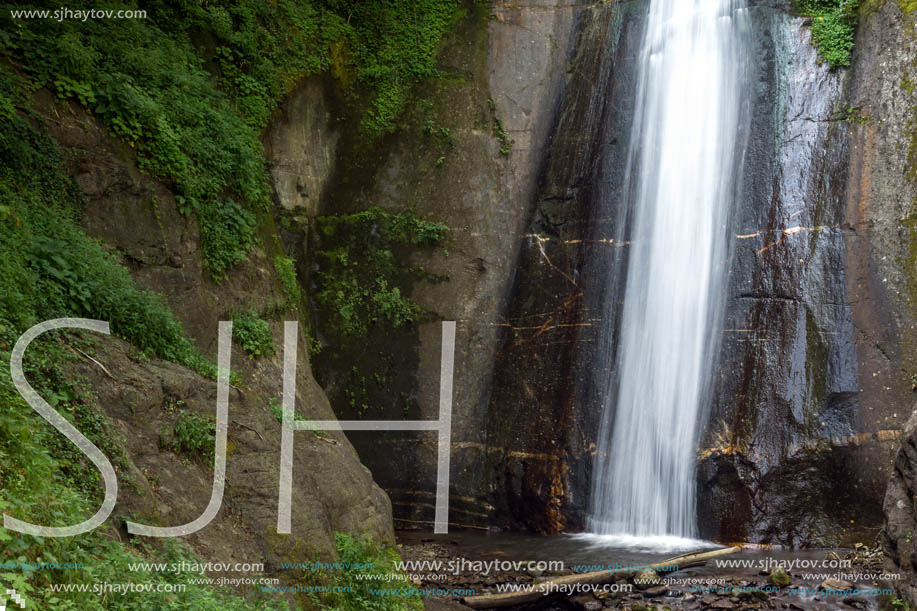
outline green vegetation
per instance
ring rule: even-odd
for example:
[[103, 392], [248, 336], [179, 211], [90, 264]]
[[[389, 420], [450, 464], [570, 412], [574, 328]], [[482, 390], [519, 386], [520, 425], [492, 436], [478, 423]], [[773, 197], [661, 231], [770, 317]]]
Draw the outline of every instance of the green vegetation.
[[269, 410], [274, 417], [278, 423], [282, 423], [283, 419], [283, 408], [281, 403], [274, 397], [270, 397], [268, 403]]
[[502, 155], [510, 155], [512, 144], [507, 134], [503, 128], [500, 119], [495, 117], [493, 120], [493, 129], [494, 135], [500, 143], [501, 145], [500, 151]]
[[[279, 423], [283, 423], [283, 405], [274, 397], [270, 397], [268, 403], [269, 410], [277, 421]], [[317, 429], [309, 429], [310, 432], [320, 437], [327, 437], [327, 433], [325, 430]], [[311, 418], [297, 418], [294, 412], [294, 421], [301, 421], [310, 422]]]
[[317, 338], [308, 333], [307, 334], [307, 346], [309, 355], [314, 357], [320, 354], [323, 349], [323, 345], [321, 341]]
[[137, 151], [137, 163], [142, 169], [171, 183], [184, 213], [196, 213], [201, 222], [204, 263], [217, 278], [242, 257], [252, 241], [252, 212], [246, 212], [225, 195], [231, 192], [253, 209], [267, 209], [270, 191], [259, 134], [240, 117], [217, 88], [184, 32], [171, 35], [141, 19], [72, 20], [18, 20], [3, 26], [8, 35], [0, 38], [0, 52], [16, 61], [29, 77], [29, 88], [49, 87], [62, 99], [73, 99], [87, 108], [96, 119]]
[[412, 86], [439, 75], [435, 65], [436, 54], [444, 36], [461, 15], [458, 0], [414, 0], [410, 2], [389, 2], [353, 0], [326, 0], [323, 4], [345, 19], [346, 28], [342, 28], [342, 45], [340, 55], [332, 44], [333, 71], [346, 82], [352, 79], [348, 92], [362, 110], [360, 124], [363, 131], [370, 137], [377, 137], [395, 130], [399, 118], [409, 103]]
[[420, 219], [410, 212], [388, 213], [376, 207], [352, 215], [318, 218], [318, 225], [323, 247], [315, 253], [318, 266], [316, 273], [317, 292], [315, 296], [323, 319], [327, 321], [326, 330], [340, 340], [349, 341], [364, 338], [371, 327], [380, 326], [395, 329], [416, 321], [423, 312], [407, 295], [414, 280], [429, 277], [423, 270], [410, 267], [405, 262], [407, 256], [413, 249], [440, 245], [444, 241], [447, 228], [444, 224]]
[[206, 203], [199, 209], [202, 253], [204, 265], [209, 269], [215, 278], [222, 278], [228, 269], [245, 259], [249, 250], [253, 243], [256, 224], [254, 215], [230, 199], [219, 203], [212, 201]]
[[172, 443], [172, 449], [176, 452], [180, 452], [190, 456], [212, 457], [215, 443], [215, 424], [212, 419], [189, 411], [184, 411], [179, 415], [174, 427], [174, 437]]
[[869, 118], [858, 105], [857, 107], [850, 106], [841, 111], [841, 115], [845, 121], [854, 122], [860, 125], [864, 125], [869, 122]]
[[859, 0], [797, 0], [797, 10], [811, 18], [811, 30], [813, 42], [821, 58], [828, 63], [831, 68], [849, 67], [854, 41], [854, 37], [858, 19]]
[[[271, 191], [260, 134], [281, 99], [306, 75], [330, 72], [349, 113], [369, 143], [397, 129], [418, 84], [438, 76], [434, 61], [443, 36], [460, 14], [457, 0], [416, 0], [410, 4], [371, 0], [158, 2], [142, 3], [148, 18], [91, 20], [12, 19], [9, 10], [0, 14], [0, 358], [8, 363], [13, 343], [31, 325], [57, 316], [76, 316], [110, 321], [112, 333], [139, 347], [136, 362], [159, 356], [214, 377], [216, 367], [199, 354], [161, 298], [136, 286], [116, 254], [81, 230], [83, 200], [64, 169], [61, 151], [44, 132], [43, 118], [62, 111], [34, 94], [41, 89], [81, 107], [134, 155], [139, 168], [170, 186], [182, 214], [198, 219], [204, 268], [218, 280], [247, 255], [268, 226]], [[7, 585], [26, 595], [31, 609], [286, 609], [286, 602], [269, 602], [189, 583], [184, 575], [130, 573], [125, 564], [139, 560], [168, 562], [191, 557], [189, 549], [167, 542], [150, 546], [118, 541], [118, 534], [108, 526], [74, 538], [38, 539], [0, 529], [0, 561], [83, 562], [83, 571], [31, 570], [3, 574]], [[101, 497], [100, 477], [91, 463], [19, 398], [6, 369], [0, 377], [0, 510], [38, 524], [74, 524], [93, 514]], [[91, 334], [54, 331], [34, 341], [26, 358], [26, 375], [37, 391], [111, 458], [123, 482], [130, 462], [86, 384], [65, 374], [67, 361], [78, 357], [70, 348], [92, 351]], [[419, 308], [402, 296], [399, 283], [412, 275], [396, 266], [381, 295], [354, 316], [372, 315], [366, 325], [405, 325], [419, 317]], [[179, 595], [158, 592], [102, 598], [93, 593], [53, 594], [47, 584], [88, 582], [184, 583], [188, 589]], [[207, 418], [182, 410], [176, 421], [169, 448], [192, 455], [213, 452], [213, 422]], [[234, 324], [235, 338], [252, 356], [274, 353], [268, 323], [247, 311]], [[274, 267], [289, 304], [304, 305], [292, 260], [278, 256]], [[380, 596], [377, 608], [417, 608], [416, 602]], [[100, 8], [98, 3], [77, 0], [69, 9]], [[39, 0], [26, 8], [61, 8], [49, 0]], [[110, 2], [104, 8], [136, 8], [134, 3]], [[40, 114], [29, 106], [32, 99], [41, 100]], [[354, 543], [359, 553], [378, 552]], [[152, 202], [161, 227], [160, 203]], [[310, 352], [321, 345], [310, 339]]]
[[[331, 585], [349, 587], [353, 589], [345, 595], [329, 593], [315, 599], [322, 608], [344, 611], [420, 611], [425, 607], [418, 596], [407, 596], [402, 593], [394, 594], [395, 591], [403, 590], [404, 582], [386, 579], [387, 575], [400, 572], [395, 569], [394, 562], [400, 561], [399, 555], [392, 548], [378, 544], [370, 540], [353, 536], [343, 533], [335, 533], [335, 541], [339, 556], [339, 562], [351, 567], [362, 566], [367, 568], [350, 568], [334, 571], [330, 576]], [[390, 596], [381, 596], [370, 592], [374, 589], [389, 589], [394, 593]]]
[[200, 355], [185, 335], [182, 327], [159, 297], [136, 286], [125, 268], [98, 242], [87, 237], [79, 225], [81, 202], [76, 187], [63, 170], [60, 152], [55, 144], [28, 119], [28, 107], [16, 112], [13, 100], [22, 99], [11, 78], [0, 78], [0, 108], [8, 109], [0, 124], [0, 201], [4, 202], [0, 233], [0, 317], [19, 332], [41, 321], [56, 317], [72, 316], [105, 320], [111, 324], [112, 332], [151, 354], [212, 375], [216, 369]]
[[250, 309], [233, 316], [233, 338], [252, 358], [256, 356], [272, 356], [275, 352], [273, 341], [269, 325], [266, 321], [260, 318], [256, 310]]
[[291, 309], [295, 310], [301, 307], [303, 300], [302, 291], [296, 273], [295, 262], [290, 258], [280, 255], [275, 257], [274, 264], [275, 270], [283, 291], [286, 298], [286, 305]]
[[[421, 129], [421, 133], [426, 144], [432, 144], [433, 149], [440, 153], [435, 163], [435, 168], [440, 169], [445, 165], [446, 155], [453, 148], [454, 142], [454, 137], [450, 128], [443, 126], [437, 126], [433, 118], [427, 118], [423, 123]], [[432, 113], [433, 107], [432, 103], [423, 101], [422, 105], [424, 113], [428, 115]]]
[[487, 102], [491, 111], [492, 117], [492, 129], [494, 137], [500, 142], [501, 146], [500, 151], [502, 155], [508, 156], [512, 148], [512, 142], [502, 126], [502, 123], [496, 113], [496, 103], [492, 98], [488, 98]]
[[[330, 397], [339, 414], [344, 407], [361, 417], [372, 407], [395, 405], [399, 414], [410, 408], [410, 399], [390, 391], [400, 383], [410, 384], [405, 372], [414, 370], [404, 361], [405, 355], [395, 356], [416, 332], [416, 324], [424, 312], [409, 296], [412, 285], [417, 280], [438, 280], [422, 269], [410, 266], [407, 258], [419, 248], [433, 248], [444, 244], [447, 228], [444, 224], [420, 219], [411, 212], [390, 213], [375, 207], [358, 213], [344, 216], [319, 218], [320, 249], [315, 253], [316, 269], [313, 275], [316, 286], [315, 298], [321, 329], [327, 340], [316, 365], [320, 381], [335, 375], [337, 392]], [[367, 346], [379, 346], [377, 350], [367, 350]]]
[[[860, 0], [861, 12], [861, 19], [870, 16], [884, 6], [888, 0]], [[893, 0], [904, 14], [908, 14], [917, 9], [917, 0]]]
[[[445, 34], [461, 14], [457, 0], [416, 0], [410, 3], [349, 0], [297, 1], [220, 0], [212, 2], [151, 3], [147, 19], [99, 20], [13, 20], [8, 12], [0, 16], [0, 51], [28, 76], [28, 88], [48, 87], [62, 99], [72, 99], [88, 109], [112, 133], [136, 149], [139, 167], [172, 184], [182, 212], [197, 215], [201, 225], [204, 264], [217, 279], [244, 257], [253, 242], [255, 215], [269, 206], [270, 189], [259, 133], [278, 103], [304, 76], [330, 70], [358, 117], [363, 133], [373, 139], [395, 130], [417, 84], [437, 76], [435, 56]], [[90, 2], [77, 3], [68, 8], [99, 8]], [[37, 8], [58, 8], [49, 1], [35, 3]]]

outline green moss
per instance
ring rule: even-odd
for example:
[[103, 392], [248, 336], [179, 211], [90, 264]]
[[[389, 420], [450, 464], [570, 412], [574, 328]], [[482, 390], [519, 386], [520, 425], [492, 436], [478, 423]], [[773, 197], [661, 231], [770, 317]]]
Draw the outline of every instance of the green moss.
[[[862, 20], [870, 16], [882, 8], [889, 0], [860, 0], [860, 16]], [[917, 9], [917, 0], [893, 0], [903, 13], [908, 14]]]
[[908, 279], [908, 286], [910, 291], [909, 300], [913, 312], [917, 315], [917, 218], [910, 216], [903, 220], [902, 225], [907, 229], [907, 253], [904, 262], [904, 270]]
[[[910, 135], [906, 156], [906, 174], [909, 181], [913, 184], [917, 184], [917, 104], [913, 99], [913, 87], [907, 79], [902, 80], [902, 87], [909, 98], [910, 106], [909, 108], [910, 114], [907, 125]], [[911, 216], [915, 214], [913, 202], [909, 213]]]
[[315, 257], [318, 268], [315, 274], [317, 289], [315, 296], [323, 322], [323, 330], [340, 340], [351, 341], [365, 337], [371, 327], [378, 326], [395, 329], [416, 322], [423, 312], [408, 296], [412, 281], [427, 276], [422, 269], [409, 267], [407, 257], [413, 249], [435, 247], [444, 241], [447, 227], [441, 223], [425, 221], [408, 212], [392, 214], [375, 207], [352, 215], [321, 217], [317, 220], [322, 243]]

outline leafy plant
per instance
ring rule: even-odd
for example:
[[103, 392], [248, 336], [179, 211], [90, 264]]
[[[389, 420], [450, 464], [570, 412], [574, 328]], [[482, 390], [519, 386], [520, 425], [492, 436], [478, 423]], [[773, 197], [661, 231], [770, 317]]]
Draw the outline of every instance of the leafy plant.
[[289, 307], [293, 309], [298, 309], [303, 299], [302, 293], [296, 273], [295, 262], [290, 258], [278, 254], [274, 261], [275, 269]]
[[174, 427], [174, 437], [172, 445], [172, 449], [177, 452], [181, 452], [193, 456], [212, 457], [215, 443], [215, 423], [209, 418], [190, 411], [184, 411], [179, 415]]
[[858, 18], [859, 0], [802, 0], [797, 2], [797, 10], [811, 18], [811, 30], [813, 43], [822, 59], [828, 63], [831, 68], [846, 67], [850, 65], [850, 60]]
[[321, 353], [323, 349], [323, 345], [320, 339], [314, 336], [307, 332], [307, 343], [308, 351], [310, 356], [316, 356]]
[[437, 246], [444, 241], [447, 228], [444, 224], [420, 219], [410, 212], [389, 213], [375, 207], [352, 215], [318, 218], [318, 224], [323, 240], [323, 249], [316, 252], [318, 267], [316, 274], [317, 291], [315, 297], [329, 332], [342, 339], [355, 339], [364, 337], [371, 326], [382, 325], [391, 328], [398, 328], [416, 321], [423, 312], [407, 295], [412, 280], [428, 276], [422, 271], [405, 264], [407, 253], [416, 248]]
[[236, 315], [233, 319], [233, 337], [239, 344], [252, 358], [256, 356], [272, 356], [275, 350], [269, 324], [258, 316], [257, 312], [253, 308]]
[[283, 408], [281, 403], [274, 397], [270, 397], [268, 401], [268, 406], [269, 410], [274, 417], [278, 423], [282, 423], [283, 419]]
[[[319, 595], [317, 601], [322, 608], [349, 611], [420, 611], [425, 607], [417, 594], [412, 595], [401, 585], [405, 582], [391, 580], [391, 575], [400, 573], [394, 566], [401, 559], [396, 551], [390, 547], [376, 543], [368, 539], [339, 532], [335, 534], [335, 542], [340, 562], [345, 568], [333, 572], [330, 577], [332, 585], [347, 588], [346, 594], [328, 592]], [[372, 591], [381, 589], [389, 590], [388, 595], [381, 595]]]
[[511, 151], [512, 143], [508, 135], [503, 128], [501, 120], [495, 116], [493, 119], [493, 134], [500, 143], [501, 146], [500, 151], [501, 154], [507, 156]]
[[231, 200], [220, 202], [210, 201], [203, 208], [200, 223], [204, 265], [218, 278], [222, 278], [227, 270], [245, 258], [254, 238], [255, 222], [254, 215]]

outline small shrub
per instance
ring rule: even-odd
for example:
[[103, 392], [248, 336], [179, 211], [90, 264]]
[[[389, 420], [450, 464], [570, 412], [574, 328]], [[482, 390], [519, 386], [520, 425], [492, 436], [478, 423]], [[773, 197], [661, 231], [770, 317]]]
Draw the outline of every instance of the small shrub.
[[274, 262], [277, 275], [287, 301], [288, 306], [292, 309], [298, 309], [302, 299], [302, 294], [296, 272], [295, 263], [293, 259], [283, 256], [276, 256]]
[[283, 419], [283, 407], [281, 403], [274, 397], [269, 397], [268, 404], [269, 410], [273, 416], [274, 416], [278, 423], [282, 423]]
[[209, 457], [213, 456], [215, 440], [215, 423], [210, 418], [188, 411], [180, 413], [174, 427], [174, 438], [172, 442], [172, 449], [187, 455]]
[[320, 339], [307, 332], [307, 342], [308, 352], [310, 356], [316, 356], [320, 354], [323, 349], [323, 345]]
[[215, 278], [222, 278], [228, 269], [245, 259], [253, 241], [256, 224], [254, 215], [231, 200], [220, 202], [209, 202], [201, 209], [200, 223], [203, 257], [204, 264]]
[[[409, 595], [404, 581], [392, 581], [390, 575], [399, 573], [394, 563], [401, 560], [395, 550], [366, 538], [354, 536], [340, 532], [335, 534], [335, 542], [339, 556], [338, 561], [348, 568], [334, 571], [330, 577], [334, 586], [340, 586], [350, 589], [346, 594], [332, 593], [320, 595], [318, 601], [323, 608], [347, 611], [421, 611], [425, 606], [418, 595]], [[380, 595], [371, 591], [381, 589], [389, 590], [389, 595]]]
[[256, 356], [272, 356], [275, 352], [273, 341], [269, 325], [266, 321], [260, 318], [253, 308], [234, 317], [233, 322], [233, 337], [239, 344], [252, 358]]
[[371, 326], [380, 325], [390, 328], [398, 328], [416, 321], [423, 312], [407, 295], [411, 282], [419, 277], [426, 277], [422, 270], [412, 268], [404, 262], [409, 252], [416, 248], [437, 246], [444, 241], [447, 228], [444, 224], [422, 220], [410, 212], [389, 213], [375, 207], [356, 214], [334, 217], [321, 217], [317, 220], [325, 248], [316, 252], [318, 262], [316, 298], [329, 331], [339, 339], [355, 339], [364, 337]]
[[797, 10], [811, 18], [811, 30], [813, 43], [822, 59], [828, 63], [831, 68], [846, 67], [850, 65], [850, 61], [858, 17], [859, 0], [803, 0], [797, 4]]

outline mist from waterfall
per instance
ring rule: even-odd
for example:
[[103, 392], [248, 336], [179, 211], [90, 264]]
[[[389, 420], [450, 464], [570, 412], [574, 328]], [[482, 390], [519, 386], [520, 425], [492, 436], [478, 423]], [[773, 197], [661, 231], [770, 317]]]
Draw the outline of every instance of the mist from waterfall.
[[742, 106], [746, 55], [747, 10], [743, 0], [652, 0], [637, 67], [638, 85], [626, 180], [627, 205], [620, 206], [618, 227], [627, 227], [628, 258], [615, 377], [608, 381], [593, 477], [589, 528], [594, 534], [615, 536], [625, 543], [632, 538], [695, 538], [695, 471], [697, 436], [705, 413], [725, 299], [730, 220], [741, 153]]

